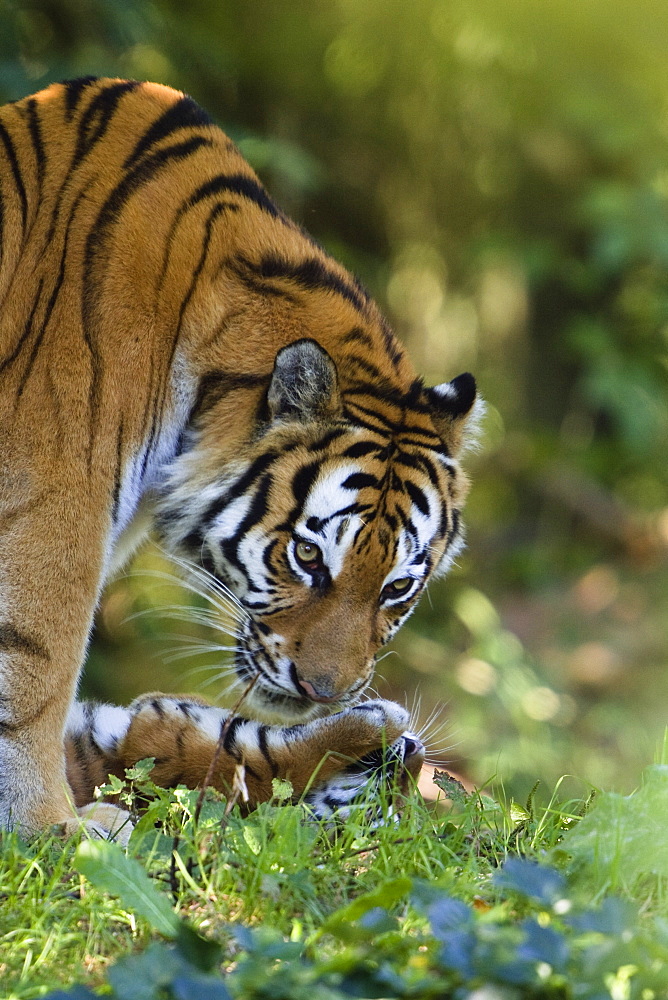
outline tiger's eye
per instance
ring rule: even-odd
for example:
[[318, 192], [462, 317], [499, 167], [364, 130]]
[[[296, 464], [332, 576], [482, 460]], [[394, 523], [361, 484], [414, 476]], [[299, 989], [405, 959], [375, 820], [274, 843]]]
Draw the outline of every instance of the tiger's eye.
[[294, 553], [297, 560], [304, 568], [311, 569], [315, 569], [321, 564], [322, 558], [322, 554], [320, 548], [313, 543], [302, 541], [296, 543], [294, 549]]
[[392, 597], [397, 597], [407, 593], [410, 589], [413, 583], [413, 579], [408, 577], [406, 578], [400, 578], [388, 583], [384, 589], [387, 596]]

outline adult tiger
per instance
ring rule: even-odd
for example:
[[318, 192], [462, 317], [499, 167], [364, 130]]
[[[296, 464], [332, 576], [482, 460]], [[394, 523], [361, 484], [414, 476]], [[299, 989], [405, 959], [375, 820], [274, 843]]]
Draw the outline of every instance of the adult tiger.
[[[339, 709], [338, 750], [361, 758], [359, 702], [372, 674], [375, 653], [408, 615], [431, 575], [446, 569], [461, 546], [460, 510], [468, 485], [456, 459], [475, 400], [475, 381], [467, 373], [437, 388], [425, 388], [363, 287], [278, 209], [231, 141], [188, 96], [155, 84], [88, 78], [60, 84], [0, 109], [0, 782], [0, 823], [33, 829], [71, 817], [63, 755], [63, 732], [102, 585], [137, 547], [153, 520], [166, 548], [201, 565], [232, 589], [247, 612], [235, 662], [240, 677], [258, 676], [251, 695], [255, 710], [297, 724]], [[368, 714], [365, 748], [399, 736], [398, 706], [380, 700]], [[289, 773], [289, 754], [277, 768]]]

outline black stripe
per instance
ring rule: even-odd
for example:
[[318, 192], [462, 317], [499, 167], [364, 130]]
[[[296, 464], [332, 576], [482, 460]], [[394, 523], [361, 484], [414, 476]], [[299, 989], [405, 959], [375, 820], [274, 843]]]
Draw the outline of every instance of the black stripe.
[[299, 301], [296, 296], [284, 289], [267, 281], [262, 281], [245, 272], [242, 268], [232, 265], [232, 269], [248, 289], [260, 297], [271, 296], [278, 298], [282, 298], [289, 302], [295, 304]]
[[[52, 239], [57, 226], [61, 203], [71, 176], [79, 163], [96, 143], [106, 132], [119, 100], [127, 91], [135, 89], [140, 84], [128, 82], [104, 88], [93, 99], [79, 122], [77, 140], [70, 164], [65, 175], [63, 183], [58, 192], [51, 215], [51, 222], [46, 241], [47, 246]], [[70, 121], [85, 89], [91, 85], [100, 82], [94, 77], [88, 77], [78, 80], [70, 81], [63, 84], [66, 89], [66, 119]], [[96, 115], [101, 116], [97, 131], [92, 131], [90, 127], [91, 121]], [[106, 100], [108, 106], [100, 108]]]
[[435, 432], [430, 431], [422, 426], [405, 423], [399, 430], [399, 440], [401, 444], [411, 445], [426, 448], [433, 451], [441, 451], [448, 457], [448, 452], [444, 447], [441, 437]]
[[170, 146], [143, 160], [125, 176], [110, 194], [102, 208], [87, 238], [84, 258], [82, 315], [84, 340], [91, 354], [92, 374], [89, 396], [89, 405], [91, 414], [89, 448], [89, 465], [92, 460], [93, 442], [97, 431], [98, 401], [102, 374], [100, 357], [93, 340], [93, 313], [98, 291], [97, 283], [93, 277], [93, 265], [97, 262], [107, 238], [107, 230], [115, 221], [124, 205], [137, 190], [173, 161], [186, 158], [199, 148], [212, 145], [212, 141], [203, 137], [194, 137], [183, 142]]
[[157, 413], [158, 393], [154, 389], [155, 357], [151, 352], [150, 361], [150, 369], [146, 383], [148, 390], [145, 395], [146, 400], [142, 422], [141, 440], [145, 442], [140, 475], [140, 483], [144, 479], [149, 461], [152, 455], [152, 448], [158, 431], [157, 426]]
[[56, 301], [64, 280], [68, 244], [71, 226], [79, 204], [86, 194], [91, 181], [79, 193], [71, 209], [65, 232], [63, 251], [57, 278], [48, 301], [44, 316], [39, 330], [36, 335], [28, 362], [22, 376], [17, 392], [17, 400], [21, 397], [29, 378], [54, 308]]
[[292, 492], [295, 499], [302, 506], [320, 470], [320, 462], [312, 462], [300, 468], [293, 477], [292, 484]]
[[11, 364], [18, 356], [22, 347], [32, 331], [32, 326], [37, 308], [40, 300], [43, 286], [43, 278], [40, 278], [37, 290], [30, 313], [25, 325], [24, 330], [12, 353], [0, 363], [0, 372]]
[[181, 303], [179, 314], [172, 342], [172, 346], [166, 370], [171, 370], [171, 365], [178, 340], [180, 336], [182, 323], [187, 306], [191, 299], [207, 258], [214, 221], [227, 210], [224, 202], [217, 202], [210, 211], [205, 224], [205, 232], [199, 259], [192, 273], [188, 289]]
[[267, 213], [273, 217], [288, 222], [286, 218], [270, 198], [264, 188], [251, 177], [243, 174], [227, 174], [216, 176], [199, 187], [193, 194], [188, 202], [188, 207], [192, 207], [200, 201], [210, 196], [224, 192], [236, 194], [251, 201], [262, 211]]
[[144, 159], [126, 174], [110, 194], [102, 208], [87, 240], [85, 262], [86, 276], [89, 272], [90, 262], [96, 251], [104, 241], [107, 228], [115, 221], [124, 205], [138, 188], [150, 181], [161, 170], [175, 160], [185, 159], [201, 147], [213, 145], [212, 140], [201, 136], [196, 136], [181, 142], [167, 147]]
[[91, 701], [85, 701], [82, 706], [84, 723], [83, 732], [86, 732], [91, 743], [96, 747], [98, 747], [93, 737], [92, 732], [95, 723], [96, 715], [96, 705]]
[[277, 776], [279, 772], [279, 768], [276, 762], [273, 758], [268, 748], [268, 744], [267, 735], [270, 728], [266, 725], [260, 725], [257, 733], [259, 749], [269, 765], [273, 777]]
[[332, 812], [336, 812], [340, 807], [348, 805], [351, 800], [344, 796], [337, 800], [331, 793], [328, 793], [323, 796], [323, 802]]
[[416, 542], [418, 541], [418, 533], [414, 523], [411, 517], [406, 517], [404, 524], [405, 530], [411, 535]]
[[336, 518], [343, 519], [350, 515], [356, 514], [363, 515], [367, 515], [366, 522], [374, 508], [372, 504], [364, 504], [357, 501], [325, 517], [317, 517], [313, 516], [308, 519], [306, 523], [307, 528], [319, 534], [323, 534], [326, 525]]
[[224, 558], [242, 572], [250, 585], [250, 579], [246, 567], [239, 557], [238, 552], [239, 545], [249, 528], [259, 522], [267, 513], [269, 492], [273, 481], [270, 474], [266, 473], [260, 480], [247, 513], [239, 524], [235, 533], [232, 537], [221, 540], [220, 545]]
[[431, 459], [424, 455], [415, 455], [409, 456], [406, 452], [400, 451], [395, 457], [396, 464], [419, 470], [426, 474], [434, 488], [440, 491], [440, 485], [441, 481], [438, 475], [437, 469]]
[[231, 538], [223, 540], [222, 547], [224, 552], [238, 567], [243, 569], [246, 576], [245, 569], [240, 562], [237, 555], [238, 545], [251, 527], [260, 522], [267, 512], [268, 508], [268, 500], [271, 487], [273, 483], [273, 479], [270, 473], [265, 473], [260, 479], [248, 510], [246, 514], [239, 524], [234, 534]]
[[341, 484], [342, 488], [348, 490], [360, 490], [368, 487], [372, 487], [376, 489], [380, 489], [381, 484], [378, 478], [372, 474], [361, 472], [353, 473], [347, 477], [345, 481]]
[[[271, 555], [278, 543], [278, 539], [274, 538], [266, 545], [262, 556], [262, 560], [267, 570], [273, 573], [275, 570], [271, 563]], [[257, 627], [266, 634], [271, 630], [264, 631], [264, 629], [260, 623], [256, 623]]]
[[258, 645], [257, 648], [254, 648], [252, 653], [254, 664], [259, 673], [267, 675], [272, 672], [275, 675], [279, 673], [278, 668], [264, 648]]
[[373, 379], [380, 379], [384, 377], [380, 369], [374, 364], [358, 355], [348, 355], [345, 361], [349, 364], [353, 364], [362, 370]]
[[8, 624], [0, 624], [0, 648], [10, 651], [33, 655], [45, 660], [50, 660], [50, 654], [46, 647], [35, 638], [19, 630]]
[[123, 81], [106, 86], [98, 92], [86, 109], [79, 122], [77, 140], [70, 171], [76, 167], [81, 161], [102, 138], [106, 133], [120, 101], [125, 94], [134, 90], [141, 85], [135, 81]]
[[393, 535], [396, 535], [399, 525], [398, 519], [392, 514], [386, 511], [385, 511], [384, 515], [384, 519], [389, 528]]
[[431, 416], [433, 412], [427, 403], [421, 397], [423, 390], [421, 380], [417, 379], [411, 385], [407, 391], [402, 390], [385, 377], [381, 375], [372, 385], [364, 382], [347, 386], [345, 392], [346, 397], [355, 396], [364, 396], [392, 406], [403, 411], [412, 411], [418, 414], [426, 414]]
[[215, 518], [222, 512], [229, 503], [249, 490], [254, 483], [271, 465], [277, 457], [277, 452], [269, 451], [260, 455], [234, 484], [212, 503], [200, 519], [201, 524], [210, 527]]
[[[159, 280], [157, 284], [157, 290], [159, 295], [165, 279], [173, 244], [178, 226], [183, 217], [194, 204], [191, 196], [181, 203], [177, 211], [171, 224], [169, 233], [165, 241], [165, 245], [163, 253], [163, 261]], [[237, 203], [231, 202], [225, 202], [227, 209], [232, 212], [237, 212], [241, 209]]]
[[268, 385], [271, 375], [219, 371], [206, 373], [200, 380], [197, 396], [188, 418], [188, 424], [199, 419], [225, 397], [229, 392], [240, 389], [252, 389]]
[[62, 85], [65, 89], [66, 118], [69, 122], [73, 116], [85, 89], [97, 82], [98, 78], [93, 76], [87, 76], [78, 79], [62, 81]]
[[[251, 178], [240, 174], [218, 175], [203, 184], [179, 206], [171, 226], [165, 245], [161, 274], [158, 287], [161, 288], [165, 278], [172, 246], [180, 220], [186, 212], [208, 198], [226, 192], [247, 197], [260, 208], [276, 218], [280, 218], [286, 225], [293, 227], [293, 223], [284, 216], [271, 200], [261, 186]], [[225, 203], [229, 211], [238, 211], [241, 207], [235, 203]]]
[[343, 426], [339, 426], [328, 431], [321, 437], [307, 446], [306, 450], [310, 453], [318, 452], [327, 449], [335, 441], [349, 433], [349, 428]]
[[369, 297], [325, 265], [322, 261], [314, 257], [294, 263], [276, 254], [266, 254], [261, 259], [258, 265], [245, 258], [241, 259], [243, 263], [264, 279], [284, 278], [293, 281], [303, 288], [310, 290], [322, 290], [333, 291], [348, 301], [360, 312], [364, 313]]
[[194, 553], [194, 558], [196, 562], [198, 559], [202, 566], [214, 579], [218, 578], [217, 568], [210, 553], [201, 550], [201, 542], [199, 548]]
[[343, 457], [357, 458], [362, 457], [371, 453], [384, 453], [373, 456], [381, 460], [387, 456], [387, 449], [381, 446], [379, 442], [363, 441], [359, 441], [350, 446], [342, 453]]
[[[396, 432], [401, 426], [384, 415], [356, 401], [350, 401], [346, 402], [345, 409], [346, 413], [352, 421], [379, 433]], [[377, 425], [370, 423], [357, 414], [362, 414], [384, 426], [378, 427]]]
[[[226, 203], [218, 202], [211, 209], [205, 225], [205, 234], [198, 262], [191, 276], [190, 284], [181, 304], [179, 314], [172, 340], [170, 352], [165, 367], [165, 371], [171, 371], [172, 364], [180, 335], [185, 310], [193, 295], [206, 260], [210, 243], [213, 224], [216, 218], [226, 210]], [[154, 428], [157, 419], [158, 424], [162, 422], [167, 385], [164, 379], [157, 394], [158, 404], [154, 412]]]
[[[395, 509], [395, 517], [401, 525], [402, 529], [407, 527], [409, 521], [408, 514], [401, 507], [397, 506]], [[390, 518], [386, 513], [385, 519], [388, 524], [390, 523]], [[396, 527], [394, 530], [396, 531]]]
[[381, 317], [381, 331], [383, 338], [386, 351], [392, 362], [395, 370], [399, 368], [400, 364], [404, 357], [404, 353], [396, 338], [384, 317]]
[[114, 483], [112, 495], [112, 510], [111, 515], [112, 523], [116, 523], [121, 488], [122, 476], [123, 440], [123, 418], [121, 417], [118, 428], [117, 433], [116, 462], [114, 477]]
[[[238, 762], [242, 758], [235, 746], [236, 738], [236, 732], [240, 725], [244, 723], [244, 718], [240, 716], [236, 716], [232, 720], [226, 730], [223, 740], [223, 749]], [[221, 721], [221, 733], [226, 724], [227, 720]]]
[[152, 124], [138, 141], [133, 151], [127, 158], [123, 165], [123, 169], [129, 169], [147, 152], [160, 141], [182, 129], [189, 128], [212, 126], [214, 124], [210, 116], [191, 98], [187, 96], [183, 96], [173, 105], [169, 108]]
[[460, 514], [457, 509], [453, 509], [451, 513], [451, 526], [447, 534], [447, 543], [449, 546], [460, 529]]
[[25, 188], [21, 174], [15, 149], [9, 133], [3, 124], [0, 121], [0, 138], [4, 145], [6, 154], [9, 160], [12, 173], [17, 191], [21, 204], [22, 224], [25, 231], [27, 216], [27, 198]]
[[414, 505], [418, 508], [423, 515], [428, 516], [430, 508], [426, 497], [422, 489], [417, 486], [409, 480], [404, 482], [404, 487]]
[[344, 336], [341, 342], [345, 344], [346, 343], [354, 342], [362, 344], [374, 350], [375, 346], [372, 336], [360, 327], [355, 327]]
[[37, 102], [33, 97], [26, 104], [28, 116], [29, 129], [36, 160], [39, 193], [41, 194], [43, 183], [46, 164], [46, 159], [39, 118], [37, 111]]

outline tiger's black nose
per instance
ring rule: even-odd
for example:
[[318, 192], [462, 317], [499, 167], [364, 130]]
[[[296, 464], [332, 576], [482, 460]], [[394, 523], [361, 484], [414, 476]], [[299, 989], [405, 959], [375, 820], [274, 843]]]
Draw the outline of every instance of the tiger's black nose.
[[422, 752], [424, 746], [420, 740], [415, 737], [403, 735], [404, 747], [404, 760], [407, 760], [417, 754]]

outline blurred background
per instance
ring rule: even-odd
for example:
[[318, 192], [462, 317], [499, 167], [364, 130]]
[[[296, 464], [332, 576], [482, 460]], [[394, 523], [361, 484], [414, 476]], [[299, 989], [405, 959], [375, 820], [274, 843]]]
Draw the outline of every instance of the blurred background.
[[[492, 779], [520, 798], [540, 779], [547, 795], [562, 774], [576, 775], [578, 794], [589, 784], [630, 792], [668, 723], [668, 367], [668, 4], [660, 0], [280, 0], [0, 0], [0, 99], [13, 100], [60, 78], [91, 74], [153, 79], [190, 92], [237, 141], [278, 202], [367, 283], [430, 384], [471, 369], [489, 405], [481, 450], [467, 461], [474, 483], [467, 510], [468, 548], [449, 577], [435, 585], [379, 665], [378, 692], [413, 704], [418, 691], [423, 721], [433, 712], [434, 756], [479, 783]], [[188, 690], [225, 699], [216, 674], [227, 654], [205, 654], [165, 663], [183, 631], [204, 642], [204, 633], [168, 618], [159, 608], [191, 598], [150, 573], [166, 569], [155, 550], [147, 550], [103, 599], [83, 690], [93, 696], [124, 701], [147, 689]]]

